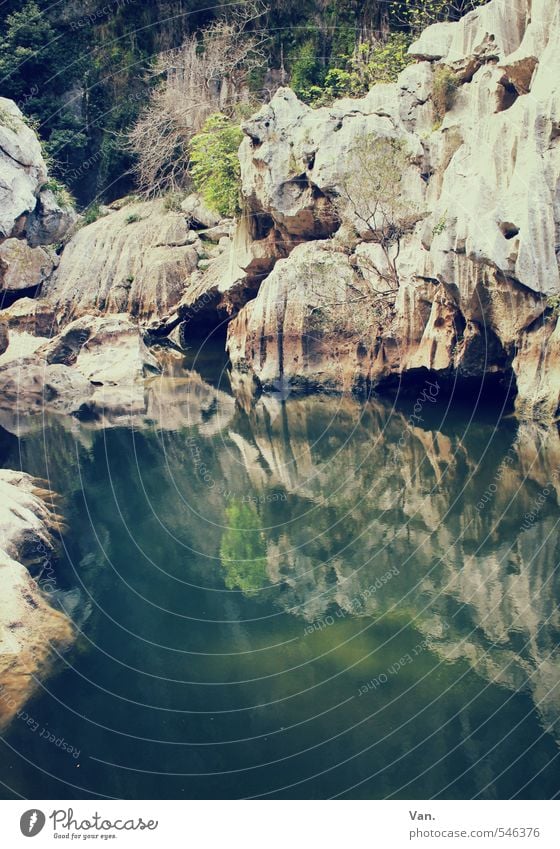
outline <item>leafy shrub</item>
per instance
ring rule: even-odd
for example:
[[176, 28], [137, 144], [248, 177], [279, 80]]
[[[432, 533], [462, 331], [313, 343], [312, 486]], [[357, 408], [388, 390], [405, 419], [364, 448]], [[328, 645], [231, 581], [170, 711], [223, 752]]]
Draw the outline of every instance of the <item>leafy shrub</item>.
[[390, 0], [389, 5], [390, 20], [393, 25], [404, 26], [408, 29], [413, 38], [417, 38], [426, 27], [438, 21], [456, 20], [465, 13], [485, 4], [489, 0]]
[[221, 215], [225, 217], [235, 216], [240, 210], [239, 196], [240, 176], [240, 168], [238, 156], [238, 149], [243, 136], [240, 128], [236, 125], [231, 124], [227, 117], [220, 113], [208, 117], [201, 132], [192, 138], [190, 149], [191, 175], [196, 188], [201, 194], [206, 204]]
[[402, 32], [390, 33], [385, 42], [374, 46], [365, 65], [365, 82], [368, 88], [377, 83], [388, 82], [394, 82], [405, 67], [413, 61], [407, 54], [410, 41], [409, 37]]
[[323, 88], [322, 84], [324, 75], [324, 71], [317, 57], [317, 47], [314, 39], [310, 38], [298, 47], [296, 56], [290, 63], [291, 67], [290, 84], [296, 94], [302, 99], [308, 101], [313, 97], [310, 90], [317, 87], [322, 93]]
[[549, 295], [546, 300], [546, 304], [547, 308], [551, 311], [552, 316], [557, 319], [560, 317], [560, 295]]
[[126, 225], [128, 225], [139, 222], [143, 220], [141, 215], [137, 213], [130, 213], [125, 220]]
[[458, 77], [447, 66], [441, 65], [436, 68], [434, 73], [432, 93], [432, 98], [436, 115], [438, 121], [442, 121], [446, 113], [453, 107], [460, 82]]
[[106, 214], [102, 209], [99, 203], [91, 203], [84, 211], [82, 217], [82, 226], [86, 226], [93, 223], [100, 218], [105, 216]]
[[351, 57], [346, 58], [346, 68], [334, 67], [326, 73], [323, 86], [314, 85], [295, 92], [303, 99], [311, 105], [316, 107], [330, 104], [334, 100], [341, 97], [362, 97], [374, 84], [394, 82], [400, 73], [412, 60], [407, 54], [410, 38], [404, 32], [391, 33], [384, 41], [372, 44], [365, 42], [360, 45]]

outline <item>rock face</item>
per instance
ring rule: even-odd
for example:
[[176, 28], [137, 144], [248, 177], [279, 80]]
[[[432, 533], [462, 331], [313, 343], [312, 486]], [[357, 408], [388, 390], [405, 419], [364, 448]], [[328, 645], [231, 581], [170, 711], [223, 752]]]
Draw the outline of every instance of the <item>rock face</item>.
[[56, 273], [45, 289], [45, 297], [63, 319], [68, 320], [92, 313], [106, 314], [126, 312], [132, 316], [144, 319], [166, 314], [180, 299], [192, 272], [197, 268], [198, 256], [193, 246], [185, 216], [179, 213], [166, 211], [162, 200], [148, 203], [130, 203], [78, 231], [65, 247]]
[[62, 237], [75, 218], [75, 213], [60, 207], [52, 193], [44, 188], [47, 178], [47, 168], [43, 158], [39, 141], [32, 129], [25, 122], [21, 112], [14, 102], [5, 98], [0, 98], [0, 240], [12, 237], [20, 238], [28, 236], [31, 246], [55, 242]]
[[[555, 300], [560, 294], [559, 250], [560, 214], [560, 5], [542, 0], [521, 0], [514, 7], [493, 0], [456, 23], [430, 26], [409, 52], [421, 61], [405, 69], [396, 83], [375, 86], [363, 99], [338, 101], [331, 107], [314, 110], [299, 102], [291, 90], [283, 89], [244, 126], [246, 137], [240, 150], [244, 195], [251, 215], [282, 241], [287, 258], [265, 279], [257, 297], [229, 325], [228, 346], [234, 367], [252, 371], [262, 383], [284, 378], [345, 389], [363, 386], [381, 387], [408, 372], [428, 370], [450, 378], [481, 378], [489, 372], [517, 382], [519, 414], [547, 418], [557, 416], [560, 404]], [[367, 170], [374, 151], [392, 149], [404, 157], [397, 192], [381, 187]], [[454, 74], [444, 115], [438, 93], [443, 74]], [[302, 249], [299, 241], [326, 238]]]
[[51, 665], [53, 649], [61, 650], [71, 642], [73, 634], [71, 623], [64, 614], [53, 609], [30, 573], [30, 568], [38, 578], [47, 569], [52, 583], [52, 561], [54, 546], [53, 532], [58, 526], [58, 519], [42, 498], [47, 494], [31, 476], [19, 472], [0, 470], [0, 572], [2, 583], [0, 598], [0, 729], [5, 727], [36, 688], [37, 678], [47, 674]]

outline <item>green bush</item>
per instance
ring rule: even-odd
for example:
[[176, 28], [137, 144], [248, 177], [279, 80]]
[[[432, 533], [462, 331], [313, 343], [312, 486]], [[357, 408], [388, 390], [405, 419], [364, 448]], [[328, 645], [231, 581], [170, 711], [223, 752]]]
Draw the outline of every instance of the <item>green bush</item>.
[[453, 107], [458, 89], [460, 84], [459, 78], [447, 66], [441, 65], [436, 68], [434, 73], [432, 93], [432, 99], [436, 116], [438, 122], [442, 121], [446, 113]]
[[91, 204], [84, 210], [82, 218], [82, 226], [86, 226], [93, 223], [100, 218], [107, 214], [103, 212], [99, 203], [96, 202]]
[[300, 45], [295, 56], [290, 63], [290, 85], [298, 96], [304, 100], [308, 100], [311, 87], [318, 87], [321, 91], [324, 75], [324, 71], [317, 57], [317, 47], [315, 39], [311, 38]]
[[335, 99], [343, 97], [361, 97], [375, 84], [395, 82], [400, 72], [413, 61], [407, 54], [410, 38], [404, 32], [392, 33], [382, 42], [374, 44], [362, 43], [352, 56], [346, 59], [347, 68], [333, 67], [326, 74], [323, 86], [314, 85], [295, 91], [301, 98], [314, 107], [328, 105]]
[[54, 178], [51, 178], [42, 186], [42, 190], [50, 190], [53, 194], [59, 206], [63, 209], [73, 209], [75, 206], [75, 200], [73, 196], [64, 184]]
[[239, 126], [232, 124], [226, 116], [218, 113], [208, 117], [201, 132], [193, 137], [190, 148], [191, 176], [196, 187], [209, 207], [224, 217], [231, 217], [240, 213], [240, 170], [238, 151], [243, 135]]

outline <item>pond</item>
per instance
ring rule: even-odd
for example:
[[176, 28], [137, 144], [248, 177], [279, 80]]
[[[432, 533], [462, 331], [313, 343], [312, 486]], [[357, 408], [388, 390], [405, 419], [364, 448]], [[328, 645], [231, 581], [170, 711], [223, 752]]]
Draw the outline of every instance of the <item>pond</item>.
[[76, 639], [69, 651], [56, 657], [51, 675], [42, 679], [25, 709], [42, 731], [15, 717], [0, 743], [0, 794], [4, 798], [259, 798], [550, 798], [559, 792], [560, 688], [559, 538], [560, 444], [557, 434], [519, 425], [496, 409], [452, 401], [428, 380], [406, 401], [319, 396], [299, 397], [283, 386], [256, 401], [230, 394], [227, 377], [186, 372], [152, 380], [143, 413], [100, 422], [50, 419], [22, 423], [18, 438], [4, 434], [1, 464], [44, 477], [59, 494], [66, 523], [56, 575], [45, 593], [75, 621]]

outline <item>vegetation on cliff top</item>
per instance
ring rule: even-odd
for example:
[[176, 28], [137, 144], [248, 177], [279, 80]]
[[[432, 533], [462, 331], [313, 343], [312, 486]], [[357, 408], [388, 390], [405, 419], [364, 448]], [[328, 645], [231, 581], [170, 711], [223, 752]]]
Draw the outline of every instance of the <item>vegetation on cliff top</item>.
[[[120, 197], [138, 185], [150, 185], [149, 159], [154, 133], [174, 153], [164, 161], [185, 162], [185, 139], [177, 134], [177, 126], [189, 111], [194, 120], [186, 122], [187, 143], [212, 113], [220, 112], [237, 122], [240, 110], [250, 110], [269, 98], [278, 85], [289, 82], [303, 99], [318, 105], [340, 96], [361, 94], [374, 82], [393, 79], [407, 61], [406, 50], [412, 38], [426, 25], [437, 20], [453, 19], [484, 0], [284, 0], [275, 3], [253, 0], [234, 5], [222, 0], [210, 5], [202, 0], [89, 0], [85, 3], [68, 0], [53, 5], [49, 0], [5, 0], [0, 11], [0, 78], [2, 95], [14, 99], [27, 117], [35, 121], [55, 178], [65, 183], [81, 204]], [[199, 95], [161, 111], [173, 81]], [[163, 182], [163, 192], [182, 182], [185, 172]], [[152, 183], [159, 191], [159, 175], [157, 162]]]

